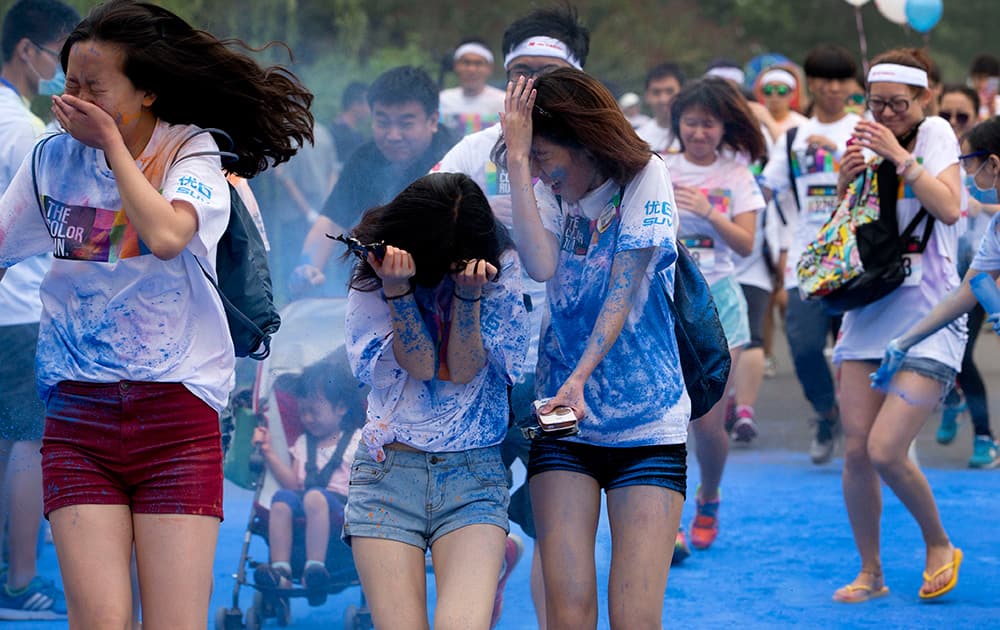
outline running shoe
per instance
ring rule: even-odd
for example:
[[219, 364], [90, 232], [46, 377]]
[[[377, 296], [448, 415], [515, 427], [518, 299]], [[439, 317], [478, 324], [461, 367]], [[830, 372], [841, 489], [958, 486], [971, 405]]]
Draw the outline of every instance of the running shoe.
[[712, 501], [704, 501], [696, 496], [696, 514], [690, 528], [690, 536], [691, 546], [699, 550], [704, 550], [711, 546], [717, 537], [719, 528], [717, 515], [721, 500], [721, 492], [719, 497]]
[[765, 378], [770, 379], [776, 377], [776, 363], [774, 357], [770, 355], [765, 356], [764, 369], [763, 373]]
[[730, 431], [730, 436], [733, 441], [740, 443], [748, 444], [754, 440], [758, 434], [758, 429], [755, 421], [753, 408], [745, 405], [737, 406], [736, 419]]
[[836, 437], [839, 427], [839, 421], [822, 418], [815, 421], [816, 427], [814, 437], [810, 446], [809, 453], [811, 459], [813, 463], [818, 465], [825, 464], [832, 460], [834, 454], [836, 442]]
[[491, 630], [496, 627], [502, 614], [503, 604], [503, 593], [505, 586], [517, 563], [524, 552], [524, 545], [520, 537], [514, 534], [509, 534], [505, 542], [505, 552], [500, 574], [500, 578], [498, 582], [490, 624]]
[[684, 534], [683, 528], [680, 528], [675, 539], [675, 545], [673, 554], [671, 560], [671, 566], [676, 566], [680, 564], [691, 555], [691, 551]]
[[949, 444], [955, 439], [958, 429], [958, 420], [961, 414], [967, 411], [968, 407], [966, 402], [963, 398], [958, 404], [952, 405], [945, 403], [942, 410], [941, 422], [936, 433], [936, 441], [941, 444], [945, 445]]
[[973, 446], [973, 453], [969, 461], [969, 467], [988, 469], [995, 468], [1000, 465], [1000, 449], [997, 442], [987, 435], [976, 435]]
[[0, 587], [0, 620], [67, 620], [67, 611], [63, 592], [56, 587], [53, 583], [36, 575], [26, 587], [17, 591], [11, 592], [5, 584]]

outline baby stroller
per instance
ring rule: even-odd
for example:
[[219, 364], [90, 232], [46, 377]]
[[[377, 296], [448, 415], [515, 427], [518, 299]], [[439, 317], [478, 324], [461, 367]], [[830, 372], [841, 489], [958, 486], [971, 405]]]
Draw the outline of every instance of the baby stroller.
[[[232, 608], [219, 608], [215, 622], [216, 630], [256, 630], [272, 617], [282, 628], [291, 622], [291, 599], [302, 598], [309, 600], [310, 605], [320, 605], [326, 596], [318, 597], [295, 581], [289, 589], [257, 584], [251, 577], [257, 567], [267, 562], [252, 559], [248, 552], [254, 534], [267, 541], [271, 499], [280, 486], [266, 466], [259, 447], [251, 443], [255, 427], [264, 426], [269, 429], [272, 451], [287, 454], [288, 448], [304, 430], [298, 411], [297, 400], [283, 384], [289, 382], [285, 377], [300, 374], [306, 367], [317, 364], [336, 351], [342, 352], [346, 298], [316, 298], [295, 302], [282, 309], [282, 327], [273, 339], [271, 355], [259, 364], [253, 389], [234, 398], [232, 435], [225, 459], [226, 479], [255, 492], [241, 551], [240, 561], [235, 577]], [[332, 525], [325, 563], [331, 579], [326, 594], [338, 593], [351, 586], [360, 585], [350, 549], [340, 539], [340, 528]], [[347, 607], [344, 613], [344, 629], [366, 630], [372, 627], [371, 617], [362, 591], [359, 604]], [[292, 558], [293, 580], [300, 580], [305, 558], [303, 539], [304, 521], [296, 520]], [[253, 603], [246, 611], [244, 622], [239, 606], [239, 594], [242, 587], [254, 588]]]

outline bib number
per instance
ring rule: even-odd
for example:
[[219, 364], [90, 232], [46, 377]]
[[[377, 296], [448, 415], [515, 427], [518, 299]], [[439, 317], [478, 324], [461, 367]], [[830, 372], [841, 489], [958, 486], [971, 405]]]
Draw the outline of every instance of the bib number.
[[714, 241], [711, 237], [698, 235], [690, 237], [682, 238], [681, 240], [697, 264], [700, 271], [712, 271], [715, 267], [715, 260]]

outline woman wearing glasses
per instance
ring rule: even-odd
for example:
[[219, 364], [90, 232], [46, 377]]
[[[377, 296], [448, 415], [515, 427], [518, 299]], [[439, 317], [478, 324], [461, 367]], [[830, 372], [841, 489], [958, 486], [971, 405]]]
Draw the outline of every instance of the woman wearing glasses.
[[930, 600], [954, 588], [963, 554], [953, 546], [941, 522], [931, 490], [922, 472], [907, 456], [908, 447], [955, 379], [965, 343], [964, 322], [940, 331], [913, 345], [894, 377], [876, 389], [870, 386], [869, 376], [890, 341], [914, 324], [960, 283], [955, 268], [960, 210], [959, 146], [953, 131], [943, 119], [923, 115], [930, 100], [927, 72], [929, 60], [918, 50], [893, 50], [876, 58], [868, 74], [868, 105], [874, 119], [858, 121], [842, 161], [837, 192], [843, 195], [849, 183], [860, 175], [870, 159], [880, 158], [893, 166], [900, 182], [895, 214], [902, 229], [924, 208], [929, 216], [917, 224], [916, 235], [922, 235], [927, 221], [933, 225], [923, 252], [910, 254], [911, 272], [902, 286], [883, 298], [845, 314], [833, 361], [840, 366], [840, 404], [845, 441], [843, 491], [856, 545], [861, 555], [861, 570], [851, 583], [835, 591], [834, 600], [854, 603], [887, 594], [880, 556], [881, 479], [888, 484], [915, 518], [926, 542], [926, 557], [919, 597]]

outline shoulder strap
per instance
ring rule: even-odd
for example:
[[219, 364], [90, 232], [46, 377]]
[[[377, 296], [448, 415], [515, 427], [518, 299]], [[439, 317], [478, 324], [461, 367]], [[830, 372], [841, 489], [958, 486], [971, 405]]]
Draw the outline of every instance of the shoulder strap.
[[317, 458], [318, 441], [317, 438], [307, 431], [304, 433], [306, 440], [306, 460], [304, 465], [307, 478], [308, 478], [316, 472], [317, 468], [316, 462]]
[[[330, 459], [323, 468], [319, 470], [315, 479], [318, 487], [324, 488], [328, 485], [334, 471], [340, 466], [349, 441], [349, 435], [347, 430], [342, 431], [335, 449]], [[315, 453], [312, 454], [313, 459], [315, 462]]]
[[[789, 180], [799, 212], [801, 209], [801, 199], [800, 201], [793, 165], [793, 157], [792, 146], [798, 132], [798, 125], [789, 129], [786, 133], [786, 155]], [[787, 225], [785, 218], [779, 207], [779, 216], [781, 216], [783, 225]]]
[[909, 239], [922, 219], [926, 217], [927, 220], [919, 244], [918, 252], [922, 253], [925, 249], [931, 235], [936, 219], [922, 206], [919, 211], [914, 217], [904, 230], [900, 236], [904, 241]]
[[883, 159], [877, 167], [875, 176], [877, 181], [879, 202], [879, 219], [891, 225], [891, 234], [899, 234], [896, 210], [897, 206], [899, 179], [895, 171], [895, 165], [889, 160]]
[[53, 234], [44, 209], [41, 196], [39, 190], [37, 178], [37, 170], [41, 155], [42, 148], [51, 140], [60, 134], [51, 134], [44, 137], [36, 143], [32, 150], [31, 163], [31, 175], [34, 194], [37, 204], [40, 213], [47, 231], [50, 235], [50, 237], [55, 238]]

